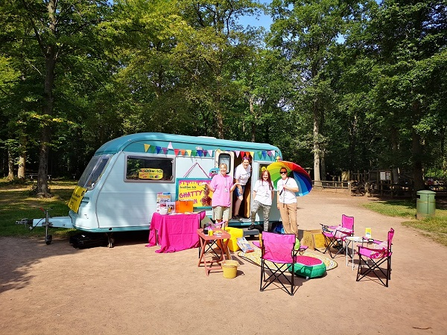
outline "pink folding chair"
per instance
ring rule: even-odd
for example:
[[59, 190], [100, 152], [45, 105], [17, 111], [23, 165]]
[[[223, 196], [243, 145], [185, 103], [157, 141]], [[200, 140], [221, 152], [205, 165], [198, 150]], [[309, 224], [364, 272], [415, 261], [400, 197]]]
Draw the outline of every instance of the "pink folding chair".
[[[386, 287], [388, 287], [388, 282], [391, 278], [391, 266], [392, 246], [392, 242], [394, 234], [394, 230], [392, 227], [388, 233], [388, 237], [387, 241], [374, 240], [367, 244], [368, 246], [359, 245], [358, 247], [359, 263], [356, 281], [359, 281], [368, 275], [372, 275], [378, 278], [381, 283]], [[383, 267], [382, 268], [382, 264], [387, 266]]]
[[[354, 217], [342, 214], [342, 221], [340, 225], [336, 226], [332, 226], [322, 225], [322, 233], [324, 237], [325, 241], [326, 247], [323, 253], [329, 252], [331, 258], [335, 258], [336, 255], [341, 254], [345, 252], [344, 242], [347, 236], [354, 236]], [[333, 250], [337, 250], [334, 253]]]
[[295, 247], [296, 238], [294, 234], [279, 234], [268, 232], [263, 232], [262, 236], [261, 257], [261, 272], [260, 291], [264, 291], [268, 286], [274, 282], [276, 282], [288, 293], [293, 296], [294, 294], [294, 273], [289, 271], [290, 265], [296, 263], [297, 254], [299, 253], [299, 250], [295, 250], [294, 245]]

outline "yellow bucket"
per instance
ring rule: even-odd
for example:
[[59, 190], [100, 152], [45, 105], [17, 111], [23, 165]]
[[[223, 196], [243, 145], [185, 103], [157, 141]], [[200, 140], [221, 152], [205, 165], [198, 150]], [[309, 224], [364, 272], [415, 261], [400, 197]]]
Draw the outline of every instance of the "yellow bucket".
[[222, 265], [223, 273], [224, 278], [231, 279], [235, 278], [237, 274], [237, 268], [239, 264], [237, 261], [233, 260], [225, 260], [220, 264]]

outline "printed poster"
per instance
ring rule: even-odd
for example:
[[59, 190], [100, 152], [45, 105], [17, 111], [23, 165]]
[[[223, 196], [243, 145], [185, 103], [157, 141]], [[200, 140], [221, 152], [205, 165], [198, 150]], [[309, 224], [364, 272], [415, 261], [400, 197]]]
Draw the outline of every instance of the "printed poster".
[[177, 197], [179, 201], [193, 201], [193, 207], [196, 208], [211, 207], [212, 193], [209, 189], [208, 186], [212, 179], [202, 178], [182, 178], [176, 180], [177, 185]]

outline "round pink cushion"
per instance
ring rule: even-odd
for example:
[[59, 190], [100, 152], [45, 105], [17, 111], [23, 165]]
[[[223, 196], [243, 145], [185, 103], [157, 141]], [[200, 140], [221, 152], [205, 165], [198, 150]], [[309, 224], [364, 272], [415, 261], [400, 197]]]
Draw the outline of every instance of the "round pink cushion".
[[305, 266], [313, 266], [320, 265], [323, 263], [322, 260], [313, 257], [305, 256], [297, 256], [297, 258], [296, 263], [301, 264]]

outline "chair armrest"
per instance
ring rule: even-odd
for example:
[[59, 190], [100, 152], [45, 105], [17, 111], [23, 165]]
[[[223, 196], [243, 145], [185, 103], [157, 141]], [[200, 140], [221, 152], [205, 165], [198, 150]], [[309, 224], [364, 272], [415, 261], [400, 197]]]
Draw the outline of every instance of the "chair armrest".
[[358, 246], [358, 254], [366, 256], [370, 258], [380, 258], [385, 257], [388, 255], [388, 251], [387, 248], [372, 248], [359, 245]]

